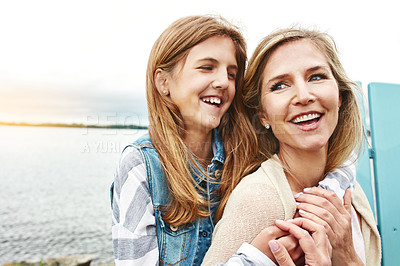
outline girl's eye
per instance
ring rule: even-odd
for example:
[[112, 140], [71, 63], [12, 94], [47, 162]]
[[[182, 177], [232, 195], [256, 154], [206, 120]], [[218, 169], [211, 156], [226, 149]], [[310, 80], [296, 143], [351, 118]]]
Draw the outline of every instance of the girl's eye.
[[230, 74], [228, 71], [228, 77], [232, 79], [236, 79], [236, 73], [231, 72]]
[[310, 77], [310, 81], [317, 81], [323, 79], [327, 79], [327, 76], [324, 74], [315, 74]]
[[271, 87], [271, 91], [274, 91], [279, 90], [285, 88], [286, 86], [283, 82], [279, 82], [275, 84]]
[[209, 71], [213, 70], [213, 67], [211, 66], [202, 66], [198, 68], [201, 68], [199, 69], [205, 70], [209, 70]]

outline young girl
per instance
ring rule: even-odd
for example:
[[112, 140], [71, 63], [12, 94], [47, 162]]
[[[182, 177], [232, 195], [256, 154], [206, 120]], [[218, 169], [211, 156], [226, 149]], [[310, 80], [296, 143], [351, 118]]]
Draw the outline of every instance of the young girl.
[[[238, 29], [223, 19], [206, 16], [192, 16], [177, 20], [164, 31], [155, 43], [150, 55], [147, 70], [147, 97], [149, 117], [149, 133], [140, 138], [125, 148], [122, 154], [112, 190], [113, 223], [112, 232], [115, 260], [116, 264], [167, 265], [200, 265], [209, 246], [214, 228], [214, 221], [219, 219], [230, 193], [247, 170], [247, 160], [257, 152], [255, 137], [251, 130], [251, 125], [243, 115], [244, 111], [241, 91], [246, 61], [246, 44]], [[231, 134], [234, 129], [244, 135]], [[247, 147], [254, 152], [247, 153]]]

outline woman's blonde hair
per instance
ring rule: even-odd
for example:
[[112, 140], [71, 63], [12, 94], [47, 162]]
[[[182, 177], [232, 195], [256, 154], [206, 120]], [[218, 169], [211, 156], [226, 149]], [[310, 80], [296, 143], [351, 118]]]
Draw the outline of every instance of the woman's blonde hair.
[[[179, 19], [170, 25], [160, 36], [155, 43], [151, 51], [148, 63], [146, 80], [147, 98], [149, 117], [149, 132], [152, 143], [158, 153], [167, 181], [170, 193], [169, 204], [163, 210], [163, 217], [164, 221], [174, 225], [179, 225], [194, 221], [197, 217], [208, 217], [210, 213], [208, 207], [211, 203], [200, 194], [201, 190], [195, 182], [191, 174], [195, 169], [200, 170], [183, 142], [184, 131], [184, 122], [178, 108], [169, 98], [162, 95], [156, 87], [154, 76], [158, 68], [168, 73], [172, 73], [179, 63], [184, 61], [192, 47], [213, 36], [226, 36], [232, 39], [235, 47], [235, 53], [238, 69], [235, 83], [236, 89], [236, 94], [230, 107], [222, 119], [219, 128], [220, 135], [224, 144], [226, 157], [218, 193], [221, 203], [217, 212], [218, 219], [222, 214], [222, 210], [230, 193], [247, 167], [240, 163], [246, 158], [245, 152], [250, 144], [255, 142], [249, 141], [252, 135], [255, 140], [255, 134], [251, 135], [251, 126], [244, 115], [244, 108], [242, 98], [242, 91], [245, 67], [247, 59], [245, 40], [238, 29], [221, 17], [203, 16], [191, 16]], [[239, 130], [249, 131], [248, 137], [241, 138], [241, 135], [231, 133]]]
[[327, 163], [325, 169], [325, 174], [342, 165], [351, 155], [353, 151], [359, 152], [362, 144], [363, 134], [363, 126], [359, 107], [357, 102], [356, 93], [362, 94], [359, 86], [348, 78], [340, 62], [335, 42], [329, 34], [318, 31], [299, 28], [288, 28], [276, 31], [265, 37], [259, 44], [255, 50], [249, 62], [245, 78], [244, 98], [246, 107], [246, 111], [255, 128], [258, 139], [259, 155], [259, 161], [265, 160], [275, 154], [279, 151], [279, 142], [271, 130], [266, 130], [259, 120], [258, 114], [261, 110], [261, 93], [263, 76], [262, 75], [266, 65], [272, 53], [280, 46], [286, 43], [304, 39], [311, 41], [325, 56], [335, 79], [338, 85], [342, 103], [339, 112], [338, 124], [329, 140]]

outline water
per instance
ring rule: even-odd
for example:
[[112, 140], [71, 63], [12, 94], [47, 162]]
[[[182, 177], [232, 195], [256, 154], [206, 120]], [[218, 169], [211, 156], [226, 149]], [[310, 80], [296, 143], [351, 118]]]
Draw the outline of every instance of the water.
[[0, 126], [0, 265], [10, 262], [79, 254], [90, 254], [96, 256], [93, 265], [113, 263], [111, 232], [111, 214], [109, 196], [109, 189], [120, 154], [124, 146], [146, 132], [142, 130], [125, 130], [103, 129], [34, 127]]

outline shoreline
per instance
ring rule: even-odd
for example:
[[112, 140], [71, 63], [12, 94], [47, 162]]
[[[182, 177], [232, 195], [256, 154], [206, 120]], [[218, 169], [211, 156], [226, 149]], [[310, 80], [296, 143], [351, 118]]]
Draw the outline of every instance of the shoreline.
[[114, 263], [96, 263], [96, 256], [89, 254], [80, 254], [76, 255], [71, 255], [56, 257], [45, 258], [28, 260], [13, 262], [8, 262], [1, 265], [4, 266], [45, 266], [64, 265], [85, 266], [89, 266], [94, 264], [98, 266], [114, 266]]
[[35, 123], [15, 122], [0, 122], [0, 126], [17, 126], [38, 127], [58, 127], [79, 128], [91, 128], [112, 129], [148, 129], [148, 126], [128, 125], [117, 124], [107, 125], [88, 125], [76, 123], [69, 124], [63, 123], [41, 123], [33, 124]]

